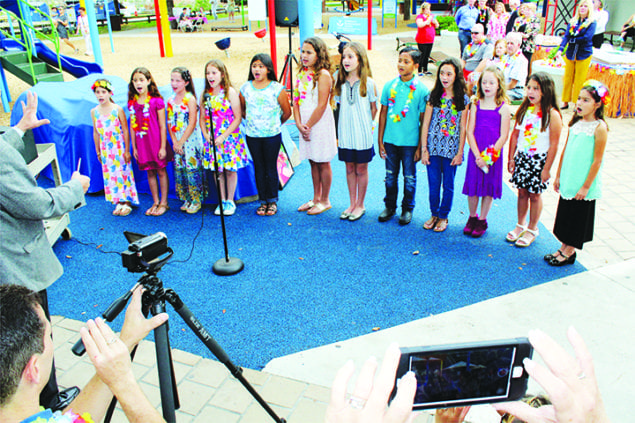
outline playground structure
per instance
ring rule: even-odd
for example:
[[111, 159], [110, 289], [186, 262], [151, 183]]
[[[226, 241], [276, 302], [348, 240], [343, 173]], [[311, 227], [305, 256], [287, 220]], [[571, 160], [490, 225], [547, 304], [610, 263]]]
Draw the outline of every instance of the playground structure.
[[[22, 0], [2, 0], [0, 4], [0, 12], [6, 20], [7, 25], [0, 29], [0, 66], [1, 90], [3, 110], [8, 113], [11, 100], [6, 78], [5, 71], [9, 72], [28, 84], [34, 85], [40, 82], [63, 81], [62, 71], [66, 71], [74, 77], [81, 77], [93, 73], [100, 73], [104, 71], [99, 64], [87, 62], [60, 54], [60, 40], [51, 16], [40, 8], [33, 6]], [[36, 26], [33, 22], [34, 15], [40, 18], [36, 20], [47, 24]], [[40, 38], [47, 40], [53, 44], [53, 48], [48, 47]], [[49, 33], [43, 29], [50, 29]]]

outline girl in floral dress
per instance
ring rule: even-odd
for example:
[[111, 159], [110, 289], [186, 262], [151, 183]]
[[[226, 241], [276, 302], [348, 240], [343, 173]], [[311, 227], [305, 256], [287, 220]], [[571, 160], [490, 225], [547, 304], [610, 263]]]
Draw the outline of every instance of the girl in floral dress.
[[[223, 62], [219, 60], [210, 60], [205, 67], [205, 94], [201, 100], [201, 110], [200, 125], [207, 143], [206, 152], [204, 158], [204, 166], [214, 170], [214, 155], [212, 142], [214, 141], [217, 149], [218, 167], [220, 173], [220, 189], [224, 215], [233, 215], [237, 209], [233, 200], [237, 184], [237, 170], [249, 164], [244, 138], [239, 126], [242, 118], [242, 112], [240, 98], [237, 90], [232, 87], [229, 75]], [[207, 115], [207, 109], [211, 110], [214, 135], [212, 139], [208, 126], [211, 117]], [[220, 215], [220, 206], [215, 211], [215, 215]]]
[[301, 55], [302, 67], [298, 74], [293, 97], [293, 113], [296, 125], [300, 133], [300, 159], [308, 158], [310, 163], [313, 185], [313, 198], [299, 207], [297, 211], [306, 211], [310, 215], [317, 215], [331, 208], [329, 197], [332, 179], [332, 173], [330, 162], [337, 153], [337, 145], [334, 116], [329, 101], [331, 93], [332, 81], [328, 51], [325, 42], [317, 37], [310, 37], [304, 40]]
[[96, 151], [101, 164], [104, 180], [105, 200], [117, 205], [112, 215], [119, 216], [128, 216], [131, 211], [131, 203], [139, 204], [137, 192], [132, 169], [127, 120], [123, 109], [112, 101], [112, 85], [107, 79], [97, 79], [91, 88], [97, 97], [99, 105], [90, 111], [93, 123], [93, 135]]
[[168, 127], [172, 140], [175, 153], [175, 176], [176, 190], [179, 197], [184, 202], [180, 209], [190, 214], [194, 214], [200, 210], [202, 201], [207, 194], [205, 176], [203, 165], [204, 143], [201, 134], [196, 125], [197, 121], [197, 103], [195, 91], [190, 71], [183, 67], [176, 67], [171, 74], [171, 85], [174, 93], [167, 101], [168, 117]]

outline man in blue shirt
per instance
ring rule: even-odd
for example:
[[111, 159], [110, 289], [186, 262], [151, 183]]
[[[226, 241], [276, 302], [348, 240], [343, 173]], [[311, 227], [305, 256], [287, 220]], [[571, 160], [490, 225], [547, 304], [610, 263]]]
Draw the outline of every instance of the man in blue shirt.
[[460, 55], [462, 56], [465, 48], [471, 40], [471, 29], [476, 23], [479, 14], [478, 10], [474, 5], [476, 0], [467, 0], [467, 4], [461, 7], [457, 12], [455, 18], [456, 23], [459, 29], [459, 34], [458, 34], [460, 46]]

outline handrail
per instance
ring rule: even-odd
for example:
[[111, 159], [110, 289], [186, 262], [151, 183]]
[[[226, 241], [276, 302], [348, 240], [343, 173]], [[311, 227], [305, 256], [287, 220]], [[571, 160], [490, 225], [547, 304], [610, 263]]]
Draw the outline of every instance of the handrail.
[[6, 32], [0, 27], [0, 32], [6, 37], [15, 41], [23, 47], [26, 51], [30, 69], [33, 80], [34, 86], [37, 82], [33, 66], [32, 55], [32, 49], [30, 43], [26, 41], [26, 36], [24, 41], [19, 37], [15, 35], [13, 26], [12, 17], [17, 21], [20, 29], [20, 34], [25, 34], [25, 23], [14, 13], [7, 9], [0, 7], [0, 11], [5, 13], [7, 20], [9, 24], [10, 32]]
[[[55, 52], [57, 57], [58, 68], [61, 73], [63, 71], [61, 63], [60, 52], [60, 41], [59, 36], [57, 32], [56, 26], [53, 21], [52, 17], [48, 14], [43, 12], [38, 8], [29, 4], [23, 0], [17, 0], [18, 3], [23, 5], [38, 13], [42, 17], [46, 19], [49, 23], [51, 27], [51, 34], [50, 36], [42, 31], [38, 30], [34, 26], [27, 22], [23, 23], [29, 28], [37, 35], [52, 42], [55, 48]], [[21, 6], [19, 10], [25, 10]]]

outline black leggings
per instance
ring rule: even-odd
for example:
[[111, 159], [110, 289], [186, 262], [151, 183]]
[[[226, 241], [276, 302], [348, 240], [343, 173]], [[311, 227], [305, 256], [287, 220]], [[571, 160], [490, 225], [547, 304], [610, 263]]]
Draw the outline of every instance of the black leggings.
[[419, 64], [418, 71], [419, 73], [428, 71], [428, 64], [433, 44], [434, 43], [428, 43], [424, 44], [418, 43], [418, 48], [422, 54], [421, 60]]
[[270, 137], [246, 137], [248, 147], [253, 160], [255, 176], [260, 203], [276, 203], [278, 200], [278, 183], [277, 160], [282, 140], [281, 133]]

